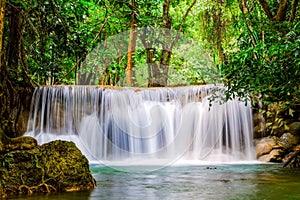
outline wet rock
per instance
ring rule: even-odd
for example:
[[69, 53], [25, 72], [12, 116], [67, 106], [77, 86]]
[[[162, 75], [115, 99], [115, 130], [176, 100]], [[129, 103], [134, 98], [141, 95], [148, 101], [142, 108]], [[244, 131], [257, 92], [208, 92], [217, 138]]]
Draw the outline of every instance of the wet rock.
[[230, 180], [226, 179], [222, 179], [218, 181], [221, 181], [219, 182], [227, 183], [232, 182]]
[[291, 133], [297, 135], [295, 134], [300, 135], [300, 122], [294, 122], [288, 125], [289, 131]]
[[258, 158], [263, 155], [268, 154], [270, 153], [275, 146], [277, 146], [277, 141], [276, 143], [277, 138], [275, 137], [266, 137], [264, 138], [260, 139], [262, 140], [257, 141], [256, 148], [256, 154], [257, 158]]
[[265, 125], [265, 123], [261, 122], [259, 123], [255, 126], [254, 126], [253, 130], [254, 136], [254, 138], [258, 139], [256, 138], [260, 138], [264, 136], [266, 128]]
[[265, 119], [262, 113], [258, 112], [254, 112], [256, 113], [253, 113], [253, 122], [254, 126], [255, 126], [262, 122], [265, 122]]
[[206, 167], [206, 169], [213, 170], [214, 169], [218, 169], [215, 167]]
[[264, 134], [266, 129], [265, 124], [265, 120], [263, 114], [258, 112], [254, 112], [256, 113], [253, 113], [253, 118], [254, 132], [253, 130], [254, 134], [254, 138], [259, 138], [263, 137]]
[[281, 137], [287, 130], [286, 131], [285, 127], [281, 126], [283, 127], [280, 127], [273, 129], [273, 133], [271, 134], [278, 136], [276, 137]]
[[294, 134], [289, 133], [285, 133], [279, 138], [279, 142], [278, 144], [285, 149], [289, 149], [296, 145], [297, 145], [298, 141], [299, 141], [299, 137], [292, 135]]
[[259, 157], [258, 160], [264, 162], [282, 162], [282, 157], [283, 151], [280, 149], [273, 149], [270, 153]]
[[44, 193], [53, 192], [70, 191], [87, 190], [95, 187], [95, 181], [90, 172], [88, 161], [84, 155], [80, 151], [73, 142], [59, 141], [55, 141], [27, 150], [14, 150], [0, 154], [0, 162], [3, 164], [0, 168], [0, 198], [10, 196], [37, 193]]

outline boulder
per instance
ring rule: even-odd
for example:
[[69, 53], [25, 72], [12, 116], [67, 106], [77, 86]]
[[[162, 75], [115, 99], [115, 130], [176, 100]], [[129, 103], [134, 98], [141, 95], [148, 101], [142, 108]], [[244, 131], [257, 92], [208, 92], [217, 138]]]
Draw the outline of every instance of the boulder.
[[288, 125], [289, 131], [291, 133], [295, 135], [300, 135], [300, 122], [294, 122]]
[[289, 133], [284, 133], [279, 139], [279, 143], [278, 141], [279, 146], [283, 147], [285, 149], [289, 149], [293, 147], [298, 144], [299, 138], [288, 132]]
[[0, 198], [3, 197], [36, 193], [60, 192], [65, 191], [71, 191], [88, 190], [94, 188], [96, 185], [95, 181], [89, 169], [88, 159], [83, 155], [73, 142], [61, 141], [57, 140], [40, 146], [38, 145], [30, 149], [22, 149], [14, 150], [0, 154], [0, 161], [2, 165], [0, 168]]
[[254, 112], [256, 113], [253, 113], [253, 122], [254, 126], [260, 123], [265, 121], [263, 114], [258, 112]]
[[262, 113], [258, 112], [259, 111], [254, 111], [253, 116], [253, 127], [254, 127], [253, 131], [254, 135], [253, 133], [255, 139], [261, 138], [264, 137], [264, 136], [266, 129], [265, 123], [265, 119]]
[[254, 126], [253, 130], [254, 136], [254, 138], [258, 139], [256, 138], [260, 138], [264, 136], [266, 128], [265, 125], [265, 123], [261, 122], [259, 123], [255, 126]]
[[260, 156], [258, 160], [264, 162], [282, 162], [282, 155], [283, 151], [279, 149], [273, 149], [270, 153], [262, 156]]
[[260, 139], [262, 140], [257, 141], [256, 148], [256, 154], [257, 158], [258, 158], [263, 155], [267, 154], [271, 152], [273, 148], [277, 146], [277, 141], [276, 143], [277, 138], [275, 137], [266, 137], [264, 138]]

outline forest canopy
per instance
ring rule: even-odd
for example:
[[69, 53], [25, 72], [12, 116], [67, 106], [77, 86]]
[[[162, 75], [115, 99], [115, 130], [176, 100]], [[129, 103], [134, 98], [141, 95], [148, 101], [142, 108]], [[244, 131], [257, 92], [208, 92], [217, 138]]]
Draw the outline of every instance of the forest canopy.
[[147, 87], [156, 86], [194, 85], [215, 83], [221, 83], [228, 87], [228, 99], [233, 93], [243, 98], [258, 97], [266, 102], [272, 102], [299, 103], [299, 96], [300, 58], [299, 51], [300, 43], [299, 0], [261, 1], [229, 0], [225, 1], [215, 0], [198, 1], [194, 0], [173, 1], [167, 0], [161, 1], [117, 0], [1, 0], [1, 75], [2, 85], [10, 84], [14, 87], [32, 87], [40, 85], [73, 84], [92, 84]]

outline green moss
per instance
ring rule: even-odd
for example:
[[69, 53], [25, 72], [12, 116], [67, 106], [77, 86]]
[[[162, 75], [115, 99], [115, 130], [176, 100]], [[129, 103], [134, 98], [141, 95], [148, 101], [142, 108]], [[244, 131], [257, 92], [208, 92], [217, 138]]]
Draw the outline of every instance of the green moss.
[[0, 155], [0, 160], [2, 164], [0, 168], [0, 175], [2, 178], [0, 188], [1, 196], [8, 196], [22, 194], [26, 194], [51, 192], [87, 190], [95, 187], [95, 181], [90, 172], [88, 161], [82, 154], [73, 142], [59, 141], [54, 141], [49, 143], [26, 150], [16, 150], [1, 154]]

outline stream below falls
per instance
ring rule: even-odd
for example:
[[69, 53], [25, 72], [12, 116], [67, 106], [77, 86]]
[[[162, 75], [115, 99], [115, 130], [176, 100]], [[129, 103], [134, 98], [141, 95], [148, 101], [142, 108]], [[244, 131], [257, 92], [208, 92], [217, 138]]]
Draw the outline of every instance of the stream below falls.
[[[27, 199], [64, 199], [68, 200], [97, 199], [135, 199], [139, 200], [158, 199], [200, 199], [209, 200], [216, 199], [225, 200], [266, 199], [275, 200], [300, 199], [300, 170], [285, 169], [280, 165], [260, 163], [255, 160], [255, 152], [253, 136], [252, 110], [249, 102], [241, 102], [235, 99], [222, 104], [223, 93], [221, 91], [225, 88], [206, 85], [193, 87], [145, 89], [123, 88], [123, 90], [89, 86], [72, 86], [40, 87], [36, 89], [32, 99], [31, 110], [26, 135], [35, 137], [40, 144], [59, 139], [73, 141], [88, 159], [90, 163], [90, 167], [98, 185], [93, 191], [54, 194], [31, 196]], [[218, 98], [211, 102], [212, 94], [219, 94]]]
[[244, 164], [209, 165], [185, 164], [183, 163], [173, 166], [159, 168], [153, 171], [150, 170], [140, 174], [140, 169], [150, 167], [148, 166], [127, 166], [125, 171], [124, 165], [119, 170], [117, 166], [112, 167], [92, 164], [90, 167], [97, 182], [97, 186], [94, 190], [87, 192], [78, 192], [55, 194], [33, 196], [19, 199], [44, 199], [59, 200], [63, 199], [67, 200], [100, 199], [108, 199], [112, 200], [117, 199], [184, 199], [210, 200], [215, 199], [225, 200], [266, 199], [274, 200], [278, 199], [291, 200], [300, 199], [300, 170], [282, 168], [282, 165], [272, 164], [256, 164], [258, 163]]

